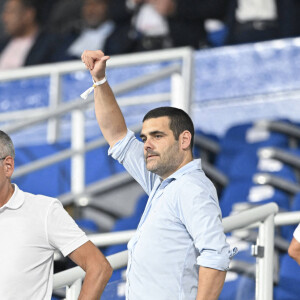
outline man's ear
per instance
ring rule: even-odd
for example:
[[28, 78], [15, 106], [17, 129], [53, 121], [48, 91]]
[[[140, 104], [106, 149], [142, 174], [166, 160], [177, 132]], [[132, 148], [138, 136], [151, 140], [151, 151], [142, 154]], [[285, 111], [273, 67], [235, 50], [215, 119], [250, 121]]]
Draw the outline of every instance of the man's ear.
[[7, 156], [3, 162], [4, 166], [4, 171], [7, 178], [10, 178], [12, 175], [14, 171], [14, 158], [11, 156]]
[[180, 135], [180, 144], [182, 149], [184, 150], [188, 150], [190, 148], [192, 137], [191, 133], [187, 130], [183, 131]]

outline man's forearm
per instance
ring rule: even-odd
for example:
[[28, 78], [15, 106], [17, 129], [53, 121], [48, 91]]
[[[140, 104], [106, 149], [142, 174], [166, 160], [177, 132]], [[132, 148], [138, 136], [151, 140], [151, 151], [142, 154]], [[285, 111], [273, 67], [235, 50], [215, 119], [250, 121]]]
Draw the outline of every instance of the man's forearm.
[[112, 269], [108, 263], [106, 267], [103, 263], [100, 270], [97, 266], [87, 270], [85, 278], [82, 287], [78, 300], [99, 300], [99, 299], [103, 292], [106, 285], [110, 278], [112, 274]]
[[105, 139], [106, 139], [110, 146], [113, 146], [116, 142], [124, 137], [127, 133], [127, 129], [125, 121], [122, 113], [117, 103], [114, 95], [108, 83], [107, 82], [102, 85], [96, 87], [94, 91], [95, 103], [95, 111], [98, 123]]
[[225, 280], [226, 272], [214, 269], [202, 267], [200, 267], [199, 272], [198, 292], [196, 300], [217, 300], [220, 294]]

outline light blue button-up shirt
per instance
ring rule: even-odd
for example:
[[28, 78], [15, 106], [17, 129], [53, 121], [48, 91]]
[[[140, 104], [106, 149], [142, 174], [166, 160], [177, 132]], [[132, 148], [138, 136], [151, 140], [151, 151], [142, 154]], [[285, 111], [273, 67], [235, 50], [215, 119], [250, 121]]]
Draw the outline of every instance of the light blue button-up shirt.
[[149, 196], [147, 204], [135, 234], [128, 244], [129, 256], [127, 271], [127, 277], [126, 300], [195, 300], [197, 295], [199, 266], [207, 267], [223, 271], [228, 269], [232, 253], [225, 237], [221, 220], [221, 213], [218, 202], [216, 191], [212, 183], [205, 175], [201, 168], [201, 159], [194, 160], [181, 168], [164, 180], [157, 175], [150, 172], [146, 169], [143, 151], [143, 144], [135, 138], [134, 133], [129, 130], [126, 136], [109, 150], [109, 154], [120, 162], [142, 187]]

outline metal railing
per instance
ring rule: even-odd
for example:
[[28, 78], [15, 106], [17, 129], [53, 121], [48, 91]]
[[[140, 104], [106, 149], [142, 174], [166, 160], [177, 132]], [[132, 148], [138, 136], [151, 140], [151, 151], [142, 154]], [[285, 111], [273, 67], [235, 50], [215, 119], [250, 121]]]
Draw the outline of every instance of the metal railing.
[[[247, 210], [223, 219], [224, 230], [226, 233], [235, 230], [251, 226], [257, 226], [259, 231], [257, 242], [253, 249], [258, 253], [256, 257], [256, 300], [273, 300], [273, 269], [274, 235], [274, 217], [278, 210], [278, 206], [274, 203], [270, 203], [265, 205]], [[86, 273], [78, 267], [73, 268], [54, 275], [54, 281], [53, 290], [63, 287], [67, 287], [67, 300], [77, 299], [76, 296], [80, 290], [81, 281]], [[127, 251], [124, 251], [117, 254], [107, 257], [115, 271], [116, 270], [127, 265]], [[106, 245], [108, 236], [106, 236], [106, 240], [104, 240], [104, 236], [99, 235], [94, 241], [97, 246]], [[127, 241], [131, 238], [133, 231], [123, 233], [119, 240], [121, 242]], [[300, 212], [298, 215], [294, 215], [292, 221], [296, 222], [300, 222]], [[286, 224], [278, 214], [277, 219], [280, 225]], [[112, 233], [113, 242], [116, 243], [118, 241], [118, 237]]]
[[[180, 107], [188, 112], [191, 106], [190, 100], [192, 97], [193, 55], [193, 50], [187, 46], [182, 48], [172, 49], [156, 51], [152, 51], [147, 53], [138, 53], [114, 56], [107, 64], [107, 68], [112, 68], [162, 62], [168, 62], [181, 61], [180, 69], [173, 72], [172, 81], [172, 90], [171, 101], [173, 106]], [[52, 64], [47, 64], [39, 66], [28, 67], [0, 72], [0, 82], [22, 79], [26, 79], [44, 76], [50, 76], [49, 105], [48, 109], [53, 112], [61, 105], [62, 93], [62, 76], [69, 73], [87, 70], [81, 61], [77, 60], [75, 61]], [[59, 122], [55, 113], [49, 121], [48, 132], [48, 142], [56, 142], [59, 131]], [[146, 74], [146, 76], [131, 80], [139, 85], [149, 83], [152, 81], [150, 73], [148, 79]], [[125, 92], [133, 89], [130, 87], [131, 81], [119, 86], [122, 91]], [[13, 119], [18, 119], [18, 115], [12, 112]], [[159, 78], [159, 72], [151, 76]], [[10, 114], [6, 114], [5, 120], [7, 120]], [[116, 89], [114, 93], [118, 93]]]

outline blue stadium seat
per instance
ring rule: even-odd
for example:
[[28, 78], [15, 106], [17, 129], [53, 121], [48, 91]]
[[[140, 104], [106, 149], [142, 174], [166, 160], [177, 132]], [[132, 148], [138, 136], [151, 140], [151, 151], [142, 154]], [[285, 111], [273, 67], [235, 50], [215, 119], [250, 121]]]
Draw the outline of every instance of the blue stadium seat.
[[222, 291], [220, 295], [219, 300], [254, 300], [255, 298], [255, 280], [245, 275], [237, 274], [239, 273], [232, 272], [228, 271], [230, 272], [227, 272], [226, 278]]
[[[14, 182], [18, 184], [22, 189], [35, 194], [43, 194], [49, 196], [56, 197], [65, 193], [70, 192], [70, 160], [68, 159], [60, 162], [54, 165], [49, 166], [24, 176], [14, 179]], [[87, 184], [106, 178], [111, 175], [124, 171], [123, 166], [107, 155], [108, 146], [103, 146], [103, 147], [87, 152], [85, 157], [86, 159], [85, 182]], [[16, 168], [25, 164], [28, 164], [38, 159], [52, 155], [59, 151], [67, 149], [70, 145], [69, 143], [56, 143], [51, 145], [46, 144], [23, 147], [16, 147]]]
[[216, 167], [221, 171], [227, 174], [233, 161], [237, 154], [242, 152], [246, 149], [257, 149], [268, 146], [288, 147], [288, 137], [283, 134], [272, 132], [258, 130], [254, 127], [253, 123], [246, 123], [248, 124], [237, 125], [232, 127], [227, 131], [225, 135], [220, 141], [221, 150], [216, 160]]
[[269, 173], [285, 179], [296, 183], [297, 179], [294, 171], [292, 167], [288, 166], [277, 160], [266, 159], [264, 158], [259, 158], [257, 153], [257, 149], [249, 148], [237, 154], [235, 158], [233, 158], [232, 162], [227, 174], [230, 180], [234, 180], [251, 179], [255, 173], [263, 172], [264, 173]]
[[[291, 225], [281, 226], [280, 228], [281, 236], [285, 238], [286, 240], [291, 241], [293, 237], [294, 230], [295, 230], [298, 224], [294, 224], [296, 225]], [[294, 196], [293, 200], [290, 211], [300, 211], [300, 193], [299, 193]]]
[[280, 208], [284, 210], [289, 210], [289, 196], [284, 192], [273, 187], [264, 185], [257, 185], [253, 184], [251, 180], [231, 182], [224, 190], [220, 199], [220, 205], [223, 217], [228, 217], [235, 203], [243, 202], [247, 202], [256, 205], [267, 204], [265, 203], [273, 202], [277, 203]]
[[281, 259], [280, 265], [279, 280], [278, 286], [274, 287], [274, 300], [299, 300], [300, 290], [300, 267], [288, 254], [284, 254]]

